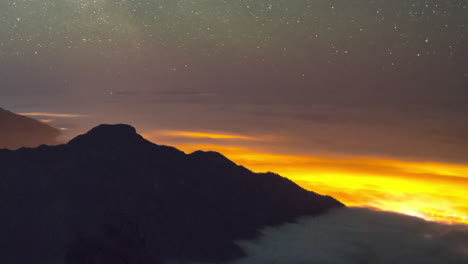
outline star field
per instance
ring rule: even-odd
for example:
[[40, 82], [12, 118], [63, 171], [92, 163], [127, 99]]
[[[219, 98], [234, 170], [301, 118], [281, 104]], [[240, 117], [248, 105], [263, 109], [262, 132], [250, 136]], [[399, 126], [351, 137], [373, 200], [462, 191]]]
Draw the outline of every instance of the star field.
[[138, 53], [166, 53], [166, 48], [172, 52], [186, 52], [211, 56], [221, 53], [231, 53], [239, 57], [255, 54], [266, 57], [276, 54], [294, 58], [299, 57], [312, 58], [320, 53], [328, 63], [340, 62], [341, 57], [357, 56], [381, 59], [382, 67], [395, 67], [399, 65], [414, 64], [431, 58], [439, 60], [455, 60], [466, 55], [466, 27], [467, 1], [361, 1], [357, 3], [342, 1], [302, 1], [256, 0], [226, 1], [219, 0], [181, 1], [80, 0], [14, 1], [9, 0], [1, 3], [1, 56], [27, 56], [42, 55], [80, 53], [96, 55], [103, 58], [116, 56], [115, 51], [122, 56], [132, 56]]
[[[367, 123], [391, 123], [390, 119], [408, 119], [417, 132], [433, 130], [451, 137], [459, 134], [453, 131], [464, 130], [466, 122], [458, 118], [468, 112], [466, 101], [468, 94], [468, 1], [397, 0], [393, 1], [369, 0], [356, 2], [329, 0], [241, 0], [235, 1], [217, 0], [8, 0], [0, 2], [0, 79], [4, 85], [0, 92], [3, 98], [22, 98], [25, 94], [39, 96], [46, 105], [64, 104], [80, 112], [125, 106], [168, 104], [187, 110], [194, 105], [225, 109], [228, 114], [236, 115], [242, 109], [242, 115], [253, 112], [268, 112], [273, 108], [299, 116], [313, 115], [317, 108], [339, 108], [349, 115], [363, 112]], [[377, 152], [398, 153], [392, 146], [378, 148]], [[430, 125], [418, 122], [431, 112]], [[209, 124], [214, 127], [220, 126], [217, 121]], [[20, 109], [26, 113], [35, 109]]]

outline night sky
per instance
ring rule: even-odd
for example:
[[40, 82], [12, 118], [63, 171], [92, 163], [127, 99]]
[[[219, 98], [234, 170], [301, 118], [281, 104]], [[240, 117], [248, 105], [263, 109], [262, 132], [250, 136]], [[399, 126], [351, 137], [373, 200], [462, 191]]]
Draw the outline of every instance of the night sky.
[[[426, 179], [451, 183], [446, 190], [433, 189], [422, 191], [420, 182], [392, 194], [399, 197], [417, 193], [427, 201], [426, 195], [468, 185], [468, 57], [468, 0], [361, 0], [357, 1], [305, 0], [1, 0], [0, 7], [0, 107], [41, 119], [64, 130], [67, 139], [100, 123], [130, 123], [154, 142], [175, 145], [185, 150], [205, 148], [223, 151], [255, 168], [262, 169], [275, 164], [271, 170], [297, 166], [309, 172], [316, 166], [311, 157], [325, 159], [319, 162], [343, 172], [385, 172], [381, 179]], [[309, 184], [332, 183], [346, 186], [346, 178], [327, 175], [319, 180], [307, 180]], [[441, 197], [443, 201], [450, 200], [455, 211], [468, 214], [468, 201]], [[427, 164], [428, 161], [444, 168], [416, 170], [408, 164]], [[366, 178], [356, 190], [371, 189], [378, 181]], [[288, 177], [305, 179], [290, 169]], [[405, 163], [401, 166], [381, 162], [390, 160]], [[322, 188], [339, 196], [346, 192]], [[279, 163], [274, 158], [298, 163]], [[383, 196], [384, 191], [365, 200]], [[370, 204], [360, 200], [354, 204]]]

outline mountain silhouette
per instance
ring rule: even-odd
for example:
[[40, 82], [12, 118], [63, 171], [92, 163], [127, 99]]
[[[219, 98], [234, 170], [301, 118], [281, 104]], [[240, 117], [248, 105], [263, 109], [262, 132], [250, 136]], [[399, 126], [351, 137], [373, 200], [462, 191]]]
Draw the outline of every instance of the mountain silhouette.
[[23, 147], [36, 147], [43, 144], [50, 145], [54, 145], [58, 144], [56, 138], [60, 135], [60, 131], [57, 129], [33, 119], [20, 115], [15, 114], [4, 109], [0, 108], [0, 148], [15, 149]]
[[34, 149], [0, 150], [0, 208], [2, 215], [0, 222], [0, 258], [2, 263], [27, 263], [106, 264], [133, 263], [140, 264], [161, 263], [166, 260], [219, 262], [241, 257], [245, 254], [236, 243], [237, 240], [255, 238], [263, 227], [283, 224], [305, 215], [317, 215], [344, 205], [331, 197], [319, 195], [301, 188], [293, 182], [274, 173], [255, 173], [234, 163], [219, 153], [198, 151], [191, 154], [186, 154], [172, 147], [153, 144], [139, 135], [133, 127], [126, 125], [101, 125], [63, 145], [55, 146], [41, 146]]

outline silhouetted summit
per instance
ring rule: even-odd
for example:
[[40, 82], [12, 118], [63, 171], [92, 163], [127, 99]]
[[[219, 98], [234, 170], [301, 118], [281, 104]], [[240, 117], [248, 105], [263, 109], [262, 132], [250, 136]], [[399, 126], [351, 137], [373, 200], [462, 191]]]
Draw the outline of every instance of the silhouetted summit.
[[0, 150], [0, 210], [4, 212], [0, 221], [0, 261], [5, 264], [16, 263], [125, 263], [159, 263], [163, 260], [173, 259], [183, 261], [221, 261], [241, 257], [245, 254], [234, 241], [257, 237], [260, 229], [269, 225], [278, 225], [295, 219], [300, 216], [324, 213], [330, 208], [344, 206], [335, 199], [304, 190], [291, 181], [273, 173], [255, 173], [234, 163], [219, 153], [198, 151], [188, 155], [174, 148], [154, 144], [139, 136], [133, 127], [126, 125], [101, 125], [63, 145], [13, 151]]
[[131, 140], [137, 138], [141, 138], [137, 133], [136, 129], [130, 125], [124, 124], [119, 124], [113, 125], [103, 124], [94, 128], [84, 135], [76, 137], [78, 138], [83, 137], [90, 137], [98, 139], [110, 139]]
[[141, 144], [144, 139], [139, 135], [137, 133], [135, 128], [131, 126], [123, 124], [118, 124], [116, 125], [101, 125], [94, 128], [85, 134], [78, 136], [70, 141], [67, 145], [77, 145], [81, 147], [90, 147], [97, 148], [105, 146], [120, 145], [134, 145]]
[[15, 149], [23, 147], [36, 147], [43, 144], [50, 145], [54, 145], [58, 144], [57, 138], [60, 134], [59, 130], [33, 119], [20, 115], [15, 114], [9, 111], [0, 108], [0, 148]]

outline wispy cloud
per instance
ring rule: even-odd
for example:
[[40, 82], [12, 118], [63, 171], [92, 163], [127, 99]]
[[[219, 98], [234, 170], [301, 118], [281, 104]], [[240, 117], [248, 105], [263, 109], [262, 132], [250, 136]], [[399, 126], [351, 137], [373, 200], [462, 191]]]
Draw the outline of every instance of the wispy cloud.
[[163, 134], [170, 136], [182, 137], [195, 138], [199, 138], [220, 139], [232, 139], [251, 140], [256, 140], [253, 138], [248, 136], [231, 134], [221, 133], [198, 132], [193, 131], [162, 131], [162, 135]]
[[202, 131], [189, 131], [167, 130], [158, 130], [156, 131], [150, 131], [142, 134], [144, 137], [150, 139], [158, 137], [184, 138], [189, 139], [197, 139], [220, 140], [250, 140], [248, 141], [260, 140], [256, 138], [251, 136], [237, 134], [233, 134], [224, 132]]
[[73, 118], [86, 117], [86, 115], [78, 114], [70, 114], [56, 113], [38, 112], [30, 112], [26, 113], [19, 113], [17, 114], [25, 116], [42, 117], [48, 117], [65, 118]]

